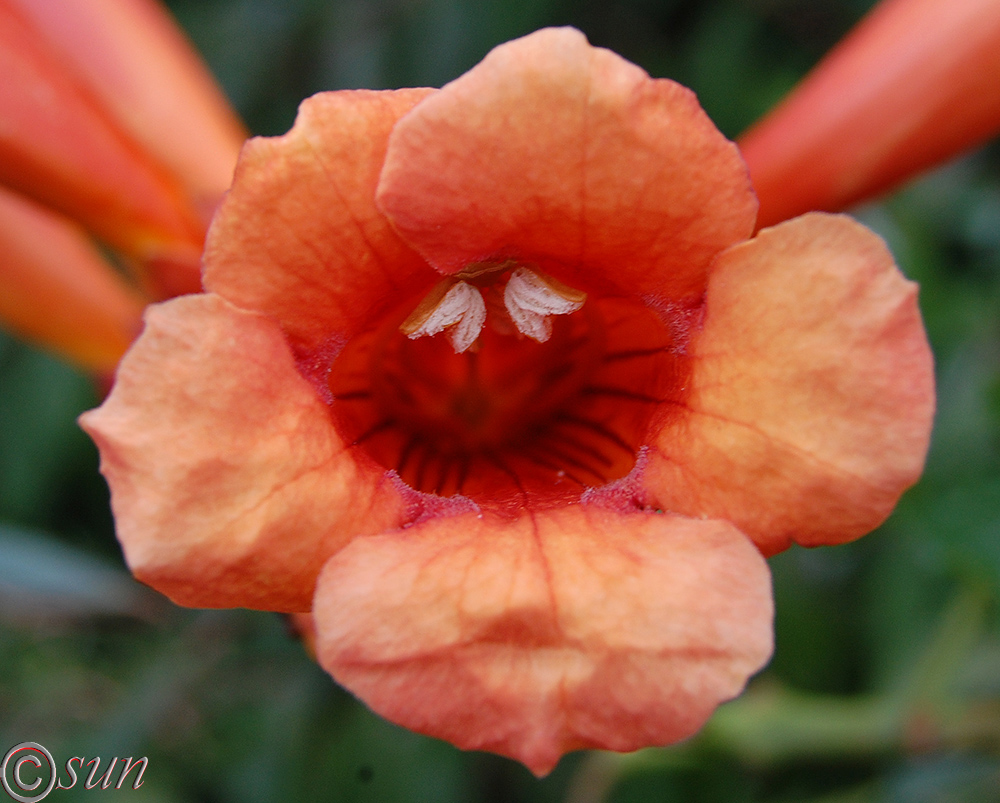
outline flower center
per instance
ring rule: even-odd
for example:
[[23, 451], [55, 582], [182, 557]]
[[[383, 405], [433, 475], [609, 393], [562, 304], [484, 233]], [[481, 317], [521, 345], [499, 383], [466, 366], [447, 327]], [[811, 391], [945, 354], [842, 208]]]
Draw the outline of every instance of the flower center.
[[439, 282], [428, 293], [407, 300], [347, 343], [332, 365], [328, 380], [338, 429], [346, 440], [417, 491], [444, 496], [461, 494], [489, 508], [560, 503], [629, 474], [650, 426], [675, 412], [682, 399], [687, 366], [684, 350], [691, 314], [661, 315], [634, 299], [580, 292], [531, 267], [504, 263], [474, 267]]

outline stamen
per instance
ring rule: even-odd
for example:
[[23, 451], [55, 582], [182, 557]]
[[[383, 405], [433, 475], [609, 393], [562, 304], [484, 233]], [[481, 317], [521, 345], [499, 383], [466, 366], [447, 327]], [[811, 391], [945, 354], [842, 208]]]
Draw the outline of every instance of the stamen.
[[[501, 334], [521, 334], [541, 343], [548, 341], [552, 334], [551, 316], [568, 314], [579, 310], [586, 299], [586, 293], [572, 288], [545, 274], [525, 267], [515, 267], [517, 263], [509, 260], [501, 263], [475, 263], [434, 286], [399, 328], [412, 340], [446, 331], [456, 354], [463, 353], [476, 343], [488, 316], [495, 331]], [[498, 285], [508, 276], [502, 295]]]
[[447, 280], [435, 286], [400, 327], [401, 331], [411, 339], [434, 335], [448, 329], [448, 336], [456, 353], [463, 353], [475, 342], [484, 326], [486, 318], [486, 307], [480, 291], [466, 282], [451, 284]]
[[529, 269], [521, 267], [513, 271], [504, 291], [505, 306], [518, 331], [537, 342], [545, 342], [552, 336], [551, 316], [569, 314], [581, 308], [586, 298], [586, 294], [549, 277]]

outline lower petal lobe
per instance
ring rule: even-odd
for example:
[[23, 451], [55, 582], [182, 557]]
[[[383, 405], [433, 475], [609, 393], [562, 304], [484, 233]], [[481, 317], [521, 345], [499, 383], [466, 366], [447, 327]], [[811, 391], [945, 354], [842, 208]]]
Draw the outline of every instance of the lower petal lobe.
[[917, 304], [916, 286], [901, 275], [881, 239], [849, 218], [816, 213], [761, 232], [756, 239], [728, 250], [718, 259], [710, 279], [704, 329], [693, 345], [691, 384], [682, 413], [656, 432], [644, 481], [650, 504], [681, 514], [725, 518], [752, 537], [766, 555], [781, 551], [794, 542], [810, 546], [845, 542], [866, 534], [887, 518], [903, 491], [919, 478], [928, 445], [934, 407], [933, 362]]
[[110, 486], [118, 536], [134, 575], [181, 604], [202, 607], [243, 607], [290, 611], [309, 611], [316, 576], [327, 557], [358, 533], [378, 532], [401, 523], [400, 495], [381, 469], [357, 462], [338, 437], [327, 406], [299, 373], [280, 327], [271, 318], [237, 309], [216, 295], [182, 297], [147, 310], [145, 331], [121, 364], [113, 391], [103, 406], [82, 416], [81, 423], [101, 449], [102, 470]]
[[623, 751], [684, 739], [702, 725], [717, 704], [738, 694], [747, 678], [770, 657], [772, 608], [768, 567], [750, 541], [727, 523], [642, 513], [621, 514], [593, 505], [575, 505], [530, 513], [514, 521], [476, 512], [428, 519], [404, 531], [356, 540], [330, 560], [319, 580], [314, 608], [320, 664], [379, 713], [406, 727], [448, 740], [462, 748], [491, 750], [522, 761], [539, 776], [551, 770], [564, 752], [589, 746]]

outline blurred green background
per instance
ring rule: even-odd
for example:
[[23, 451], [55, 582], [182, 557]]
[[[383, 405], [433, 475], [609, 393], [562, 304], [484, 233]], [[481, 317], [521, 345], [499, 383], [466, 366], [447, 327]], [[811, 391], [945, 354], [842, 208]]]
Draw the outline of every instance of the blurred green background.
[[[75, 416], [99, 400], [88, 379], [54, 359], [0, 334], [0, 749], [28, 740], [42, 743], [57, 757], [149, 757], [141, 789], [55, 791], [50, 799], [230, 803], [263, 801], [494, 802], [758, 801], [808, 803], [987, 803], [1000, 800], [1000, 404], [1000, 150], [994, 145], [923, 178], [885, 201], [854, 212], [888, 240], [904, 272], [922, 284], [921, 302], [937, 361], [939, 413], [926, 474], [881, 530], [848, 547], [788, 551], [772, 560], [777, 604], [777, 648], [773, 661], [741, 699], [722, 708], [702, 734], [685, 745], [622, 757], [599, 753], [571, 755], [541, 782], [516, 763], [410, 734], [371, 715], [311, 662], [280, 616], [239, 611], [200, 612], [178, 609], [132, 580], [122, 566], [94, 449], [75, 425]], [[264, 0], [172, 0], [171, 6], [255, 134], [279, 134], [290, 128], [299, 100], [319, 90], [441, 84], [470, 68], [495, 44], [546, 25], [571, 24], [657, 75], [671, 77], [693, 88], [722, 131], [733, 138], [771, 106], [872, 4], [865, 0]]]

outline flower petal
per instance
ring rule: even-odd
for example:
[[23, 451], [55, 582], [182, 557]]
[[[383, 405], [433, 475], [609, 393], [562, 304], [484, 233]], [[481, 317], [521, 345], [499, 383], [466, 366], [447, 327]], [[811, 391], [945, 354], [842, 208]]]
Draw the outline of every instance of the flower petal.
[[643, 482], [654, 505], [681, 514], [726, 518], [750, 536], [767, 555], [782, 551], [793, 541], [809, 546], [845, 542], [869, 532], [888, 516], [902, 492], [919, 478], [927, 448], [934, 409], [933, 363], [916, 300], [916, 285], [903, 279], [880, 238], [847, 217], [813, 213], [761, 232], [755, 239], [724, 252], [713, 269], [708, 291], [706, 322], [692, 349], [693, 373], [685, 410], [655, 436]]
[[835, 211], [884, 192], [917, 173], [989, 139], [1000, 127], [1000, 4], [993, 0], [884, 0], [798, 86], [776, 109], [739, 139], [761, 202], [759, 225], [769, 225], [813, 209]]
[[67, 220], [17, 195], [0, 189], [0, 312], [0, 321], [20, 334], [62, 354], [88, 369], [111, 373], [141, 328], [142, 300], [127, 287], [82, 230]]
[[145, 332], [122, 362], [113, 391], [102, 407], [81, 416], [81, 423], [102, 450], [102, 470], [110, 485], [119, 540], [135, 576], [182, 604], [203, 607], [235, 606], [290, 611], [309, 610], [315, 578], [325, 560], [359, 532], [375, 532], [400, 524], [401, 499], [382, 469], [357, 462], [351, 450], [342, 444], [331, 422], [329, 408], [298, 372], [278, 324], [266, 317], [235, 308], [212, 294], [183, 297], [148, 309]]
[[334, 336], [349, 336], [392, 296], [405, 296], [421, 282], [426, 285], [437, 278], [422, 259], [405, 245], [374, 206], [374, 194], [389, 132], [400, 116], [433, 90], [413, 89], [390, 92], [353, 91], [322, 93], [303, 101], [294, 127], [283, 137], [250, 139], [242, 153], [233, 186], [212, 225], [206, 246], [204, 285], [242, 307], [268, 313], [278, 319], [297, 345], [312, 350]]
[[718, 251], [751, 235], [757, 206], [739, 152], [714, 128], [691, 92], [668, 80], [651, 80], [645, 72], [607, 50], [591, 48], [582, 34], [572, 29], [547, 29], [495, 48], [482, 63], [417, 106], [392, 132], [377, 202], [406, 240], [440, 270], [451, 274], [474, 262], [509, 256], [539, 263], [578, 288], [583, 277], [589, 285], [614, 286], [635, 293], [674, 297], [702, 293], [708, 263]]
[[683, 739], [701, 726], [718, 703], [736, 695], [770, 655], [772, 606], [767, 565], [749, 541], [728, 523], [640, 513], [622, 515], [597, 506], [575, 506], [539, 511], [512, 521], [474, 513], [427, 520], [404, 531], [356, 540], [330, 560], [320, 577], [314, 607], [320, 664], [380, 714], [411, 729], [446, 739], [465, 749], [486, 749], [518, 759], [539, 775], [549, 772], [566, 751], [592, 746], [624, 751]]

